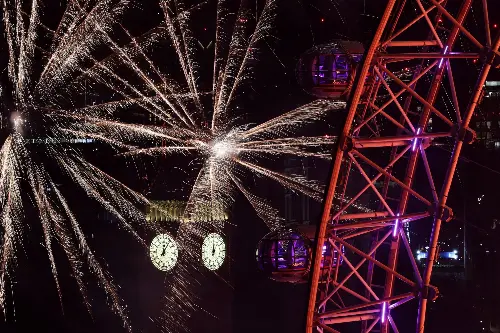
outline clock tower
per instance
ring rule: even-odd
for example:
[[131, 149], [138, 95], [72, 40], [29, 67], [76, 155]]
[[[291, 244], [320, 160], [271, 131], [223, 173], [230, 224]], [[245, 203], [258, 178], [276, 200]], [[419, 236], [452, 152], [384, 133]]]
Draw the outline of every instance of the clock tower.
[[[182, 311], [183, 304], [179, 305], [174, 296], [181, 290], [192, 305], [185, 305], [188, 312], [179, 314], [179, 320], [185, 321], [184, 326], [194, 333], [215, 332], [230, 333], [232, 326], [232, 316], [233, 288], [232, 284], [228, 243], [228, 236], [231, 232], [229, 224], [229, 214], [222, 209], [216, 210], [197, 207], [195, 214], [186, 215], [186, 203], [182, 201], [172, 200], [168, 201], [151, 201], [151, 205], [146, 210], [146, 220], [157, 225], [158, 233], [150, 243], [150, 258], [154, 267], [158, 268], [157, 274], [165, 274], [165, 287], [160, 291], [165, 293], [162, 302], [162, 311], [173, 304], [180, 309], [171, 311]], [[199, 239], [191, 241], [181, 229], [192, 223], [205, 223], [205, 234]], [[159, 318], [160, 324], [163, 318]], [[176, 257], [176, 248], [178, 252]]]

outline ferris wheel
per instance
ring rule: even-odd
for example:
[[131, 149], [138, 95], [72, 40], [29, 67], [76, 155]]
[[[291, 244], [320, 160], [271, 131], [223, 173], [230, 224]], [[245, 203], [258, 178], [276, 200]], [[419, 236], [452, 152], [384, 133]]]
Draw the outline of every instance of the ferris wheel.
[[[468, 126], [481, 98], [487, 77], [491, 69], [500, 67], [500, 35], [496, 34], [490, 15], [496, 14], [493, 1], [481, 0], [448, 1], [444, 0], [389, 0], [371, 45], [360, 61], [358, 48], [351, 53], [343, 42], [314, 50], [307, 55], [300, 76], [310, 81], [305, 87], [315, 95], [342, 98], [348, 95], [348, 113], [336, 152], [321, 221], [312, 242], [311, 265], [302, 264], [302, 274], [311, 272], [306, 332], [399, 332], [403, 321], [411, 321], [417, 332], [424, 332], [428, 303], [438, 296], [438, 290], [431, 282], [434, 263], [439, 255], [438, 241], [442, 224], [452, 220], [454, 211], [446, 203], [463, 145], [474, 142], [475, 132]], [[427, 230], [428, 250], [421, 270], [410, 245], [408, 230], [420, 223]], [[445, 142], [454, 146], [447, 167], [438, 167], [426, 152], [432, 146]], [[478, 27], [467, 23], [471, 17], [482, 22]], [[413, 313], [412, 319], [398, 315], [403, 311]], [[472, 89], [464, 90], [464, 79], [472, 85]], [[443, 98], [448, 98], [451, 108], [444, 108]], [[372, 211], [359, 211], [368, 203]], [[410, 73], [405, 81], [400, 72]], [[444, 170], [443, 175], [436, 177], [437, 170]], [[476, 68], [471, 74], [463, 68]], [[415, 181], [418, 172], [424, 176]]]

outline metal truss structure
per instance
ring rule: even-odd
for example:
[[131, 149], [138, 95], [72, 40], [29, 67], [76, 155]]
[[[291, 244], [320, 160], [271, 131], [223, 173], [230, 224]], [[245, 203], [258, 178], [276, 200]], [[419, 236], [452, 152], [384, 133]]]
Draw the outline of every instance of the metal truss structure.
[[[473, 142], [475, 134], [468, 126], [482, 96], [483, 87], [491, 67], [498, 67], [500, 39], [491, 37], [487, 0], [389, 0], [363, 64], [358, 70], [348, 106], [348, 114], [336, 153], [320, 226], [317, 231], [308, 307], [306, 332], [399, 332], [398, 328], [408, 324], [407, 312], [412, 314], [411, 327], [416, 320], [416, 332], [424, 332], [427, 305], [438, 293], [431, 280], [442, 223], [452, 219], [452, 211], [447, 205], [447, 199], [463, 145]], [[406, 230], [420, 224], [432, 225], [427, 261], [422, 273], [413, 255]], [[425, 150], [440, 141], [454, 144], [448, 166], [434, 165]], [[461, 85], [455, 85], [454, 75], [463, 77], [462, 69], [475, 67], [471, 91], [460, 92]], [[343, 265], [321, 263], [325, 242], [329, 242], [332, 254], [343, 256]], [[480, 31], [476, 31], [466, 24], [473, 7], [476, 19], [481, 18]], [[366, 205], [368, 201], [376, 202], [373, 213], [356, 212], [355, 205]], [[442, 102], [443, 96], [448, 97], [454, 111], [447, 113]], [[405, 70], [411, 72], [407, 80], [395, 74]], [[436, 183], [435, 173], [440, 173], [441, 184]], [[398, 312], [407, 313], [400, 317], [404, 323], [398, 322]], [[433, 131], [429, 130], [429, 119], [433, 120]], [[485, 15], [478, 15], [479, 8]], [[331, 263], [342, 262], [334, 259]]]

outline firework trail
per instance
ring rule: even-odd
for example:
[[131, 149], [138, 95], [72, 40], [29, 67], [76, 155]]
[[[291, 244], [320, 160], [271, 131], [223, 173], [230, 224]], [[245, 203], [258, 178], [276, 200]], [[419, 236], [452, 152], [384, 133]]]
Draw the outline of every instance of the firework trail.
[[[108, 297], [110, 306], [121, 318], [125, 327], [130, 330], [128, 318], [117, 291], [117, 287], [89, 247], [84, 231], [53, 179], [43, 160], [48, 158], [59, 166], [59, 172], [79, 185], [89, 197], [93, 198], [117, 217], [118, 224], [145, 245], [138, 232], [144, 217], [137, 206], [147, 204], [147, 200], [84, 160], [76, 150], [62, 143], [74, 141], [78, 134], [59, 130], [62, 124], [77, 120], [70, 111], [76, 108], [70, 97], [84, 93], [84, 88], [75, 81], [94, 60], [94, 52], [99, 46], [108, 44], [110, 33], [129, 4], [128, 0], [69, 1], [56, 28], [51, 28], [43, 22], [43, 10], [51, 9], [39, 1], [2, 0], [3, 19], [8, 50], [8, 82], [2, 90], [3, 111], [2, 116], [2, 134], [5, 138], [0, 149], [0, 259], [0, 308], [7, 314], [6, 293], [12, 281], [18, 255], [23, 252], [23, 240], [28, 239], [29, 226], [24, 224], [25, 216], [22, 196], [29, 195], [31, 204], [37, 208], [42, 229], [44, 246], [46, 250], [57, 292], [62, 306], [62, 292], [59, 280], [60, 273], [53, 252], [56, 247], [60, 248], [66, 256], [84, 302], [90, 312], [92, 306], [87, 294], [86, 281], [91, 277], [95, 278]], [[36, 140], [49, 143], [33, 145]]]
[[[97, 83], [110, 90], [115, 97], [106, 103], [52, 113], [60, 131], [69, 135], [98, 139], [112, 145], [126, 156], [139, 157], [146, 155], [172, 157], [180, 155], [189, 156], [200, 163], [197, 176], [189, 191], [186, 214], [196, 215], [210, 206], [216, 212], [222, 207], [229, 209], [239, 192], [247, 199], [261, 219], [273, 230], [280, 227], [283, 222], [276, 209], [272, 208], [268, 201], [251, 192], [246, 185], [251, 178], [267, 178], [295, 192], [307, 195], [317, 200], [322, 200], [323, 185], [300, 175], [289, 175], [265, 167], [267, 160], [298, 156], [328, 160], [335, 137], [303, 137], [296, 135], [304, 126], [322, 119], [332, 111], [345, 108], [345, 103], [325, 100], [318, 100], [257, 125], [246, 123], [237, 110], [239, 93], [253, 77], [253, 67], [258, 61], [259, 47], [270, 36], [276, 12], [276, 1], [266, 0], [258, 15], [251, 1], [241, 0], [237, 10], [229, 9], [237, 2], [226, 0], [218, 0], [216, 7], [216, 32], [214, 46], [214, 58], [211, 91], [202, 89], [202, 66], [199, 62], [199, 43], [191, 26], [193, 19], [201, 9], [206, 16], [205, 2], [192, 6], [181, 0], [159, 0], [164, 17], [163, 22], [140, 36], [135, 37], [121, 24], [120, 34], [128, 37], [128, 42], [117, 42], [108, 34], [105, 41], [113, 53], [101, 60], [93, 59], [90, 67], [73, 78], [73, 84], [82, 86], [89, 81]], [[188, 327], [189, 314], [197, 310], [195, 290], [202, 282], [196, 277], [201, 260], [198, 255], [203, 237], [211, 231], [220, 229], [220, 224], [206, 223], [180, 223], [177, 239], [181, 252], [177, 265], [169, 283], [162, 326], [167, 332], [180, 332]], [[155, 64], [153, 51], [166, 42], [171, 46], [177, 62], [172, 68]], [[162, 126], [139, 124], [121, 117], [137, 110], [155, 119]], [[171, 74], [168, 69], [181, 74]]]
[[[242, 1], [236, 13], [229, 11], [229, 1], [221, 0], [217, 2], [215, 52], [211, 92], [201, 91], [200, 84], [199, 46], [190, 25], [190, 19], [196, 11], [204, 8], [202, 4], [189, 7], [182, 1], [163, 1], [159, 2], [164, 14], [164, 22], [141, 36], [133, 38], [123, 25], [122, 30], [130, 39], [130, 43], [120, 46], [111, 40], [107, 42], [112, 46], [113, 54], [101, 61], [96, 61], [93, 66], [74, 80], [80, 84], [89, 79], [104, 85], [123, 99], [75, 110], [73, 114], [63, 113], [62, 117], [71, 117], [75, 120], [60, 130], [71, 134], [97, 138], [120, 148], [129, 150], [123, 155], [135, 156], [146, 155], [158, 156], [189, 155], [203, 161], [190, 196], [188, 207], [204, 207], [221, 203], [228, 208], [233, 202], [244, 173], [267, 177], [290, 189], [307, 194], [321, 201], [323, 187], [300, 176], [279, 174], [258, 164], [263, 160], [289, 156], [312, 157], [326, 159], [330, 158], [331, 147], [335, 142], [335, 137], [297, 137], [298, 130], [325, 117], [328, 113], [346, 107], [344, 102], [320, 100], [305, 105], [258, 125], [246, 124], [239, 113], [236, 100], [245, 83], [251, 79], [253, 74], [252, 68], [258, 59], [259, 44], [270, 35], [277, 2], [268, 0], [257, 18], [250, 1]], [[180, 79], [173, 80], [173, 75], [162, 72], [149, 55], [162, 40], [167, 40], [173, 48], [182, 74]], [[163, 126], [126, 123], [117, 118], [121, 111], [141, 109], [163, 124]], [[265, 220], [271, 229], [278, 227], [274, 222]], [[207, 96], [212, 98], [209, 107], [203, 100]], [[117, 75], [127, 70], [129, 75]], [[258, 204], [253, 207], [259, 213]]]
[[[52, 247], [59, 244], [66, 253], [86, 305], [90, 308], [82, 270], [87, 267], [109, 296], [113, 308], [130, 328], [127, 318], [114, 285], [89, 248], [83, 231], [62, 195], [44, 166], [30, 157], [35, 153], [21, 134], [25, 120], [35, 114], [42, 121], [43, 135], [58, 139], [91, 138], [108, 144], [128, 156], [166, 156], [185, 155], [202, 162], [188, 198], [186, 214], [197, 215], [208, 207], [215, 211], [232, 206], [237, 194], [241, 193], [254, 208], [258, 216], [273, 230], [284, 222], [266, 200], [252, 193], [246, 186], [248, 178], [261, 177], [269, 179], [293, 191], [321, 200], [323, 185], [299, 175], [287, 175], [264, 166], [267, 160], [291, 156], [328, 159], [335, 140], [330, 137], [301, 137], [296, 134], [306, 125], [322, 119], [331, 111], [345, 108], [345, 103], [319, 100], [303, 106], [258, 125], [248, 124], [237, 111], [239, 93], [253, 77], [253, 65], [258, 62], [259, 47], [270, 35], [275, 14], [276, 1], [267, 0], [258, 15], [249, 1], [242, 0], [236, 12], [228, 8], [236, 2], [227, 0], [218, 0], [216, 11], [216, 33], [211, 91], [205, 91], [200, 85], [202, 71], [197, 40], [190, 24], [197, 11], [204, 9], [204, 2], [191, 7], [182, 1], [159, 0], [165, 21], [136, 38], [117, 20], [130, 4], [125, 0], [69, 1], [58, 26], [53, 30], [42, 23], [42, 7], [37, 0], [27, 1], [29, 8], [20, 0], [3, 0], [4, 19], [9, 51], [8, 75], [12, 86], [12, 112], [20, 112], [13, 120], [13, 133], [5, 141], [1, 151], [2, 247], [1, 251], [0, 304], [5, 308], [5, 292], [9, 274], [15, 266], [16, 248], [21, 247], [23, 209], [19, 179], [26, 179], [40, 213], [44, 239], [58, 293], [62, 299]], [[87, 195], [118, 217], [120, 225], [142, 243], [136, 224], [144, 217], [128, 203], [146, 204], [147, 200], [133, 192], [86, 161], [76, 152], [55, 144], [44, 147], [44, 153], [56, 162], [64, 174], [81, 187]], [[198, 270], [200, 264], [199, 251], [204, 235], [222, 226], [216, 223], [185, 223], [180, 224], [177, 240], [181, 251], [177, 266], [169, 281], [162, 326], [166, 332], [179, 332], [187, 328], [190, 314], [197, 310], [195, 290], [202, 284]], [[151, 54], [166, 40], [172, 46], [181, 74], [180, 79], [155, 63]], [[86, 89], [89, 82], [106, 88], [112, 92], [113, 100], [88, 106], [79, 106], [75, 101]], [[140, 110], [158, 120], [163, 126], [137, 124], [125, 118], [130, 110]], [[97, 58], [95, 50], [102, 45], [107, 46], [108, 56]], [[44, 190], [48, 187], [56, 189], [50, 195]], [[122, 38], [114, 38], [116, 31]], [[35, 59], [44, 59], [40, 65]]]

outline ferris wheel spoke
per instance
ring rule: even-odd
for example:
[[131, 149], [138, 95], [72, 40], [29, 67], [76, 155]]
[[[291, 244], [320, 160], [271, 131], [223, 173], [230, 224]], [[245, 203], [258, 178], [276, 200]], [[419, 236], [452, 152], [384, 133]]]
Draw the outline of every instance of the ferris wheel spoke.
[[[352, 63], [358, 73], [352, 88], [344, 130], [339, 137], [321, 222], [316, 239], [306, 332], [311, 333], [315, 327], [324, 332], [334, 332], [348, 323], [361, 323], [361, 332], [366, 333], [378, 327], [381, 333], [399, 332], [396, 315], [392, 311], [408, 303], [419, 303], [415, 319], [418, 333], [424, 332], [427, 303], [438, 296], [437, 288], [430, 284], [434, 264], [439, 255], [438, 243], [442, 221], [452, 221], [453, 211], [447, 205], [447, 199], [460, 154], [465, 143], [471, 143], [476, 135], [469, 125], [480, 99], [490, 69], [497, 66], [500, 38], [492, 40], [489, 25], [488, 7], [486, 1], [481, 1], [486, 32], [484, 43], [465, 28], [474, 0], [463, 0], [458, 12], [453, 14], [447, 1], [431, 0], [429, 5], [419, 0], [402, 2], [389, 1], [362, 66]], [[458, 94], [452, 68], [454, 63], [470, 61], [483, 63], [471, 93], [470, 101], [466, 101]], [[417, 222], [421, 225], [431, 219], [433, 223], [429, 235], [428, 252], [412, 254], [410, 232]], [[448, 141], [455, 142], [446, 173], [440, 177], [439, 166], [435, 164], [427, 148]], [[324, 242], [331, 244], [340, 260], [325, 264], [322, 252]], [[349, 207], [363, 203], [372, 210], [364, 213], [348, 211]], [[417, 168], [422, 168], [425, 181], [416, 182]], [[339, 194], [348, 198], [346, 203], [339, 202]], [[400, 262], [404, 262], [409, 269], [402, 270]]]

